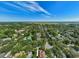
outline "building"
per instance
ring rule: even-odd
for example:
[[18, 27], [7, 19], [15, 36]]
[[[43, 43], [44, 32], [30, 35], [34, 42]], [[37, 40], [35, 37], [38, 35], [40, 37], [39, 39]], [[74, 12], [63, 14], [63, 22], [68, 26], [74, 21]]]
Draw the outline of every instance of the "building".
[[45, 58], [45, 51], [43, 50], [39, 50], [38, 54], [38, 58]]

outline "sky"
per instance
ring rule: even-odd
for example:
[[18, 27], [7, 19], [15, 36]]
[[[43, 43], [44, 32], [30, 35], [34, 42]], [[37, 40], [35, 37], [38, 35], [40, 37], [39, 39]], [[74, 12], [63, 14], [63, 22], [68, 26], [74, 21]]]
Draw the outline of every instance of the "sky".
[[4, 22], [17, 21], [79, 21], [79, 1], [0, 1], [0, 22]]

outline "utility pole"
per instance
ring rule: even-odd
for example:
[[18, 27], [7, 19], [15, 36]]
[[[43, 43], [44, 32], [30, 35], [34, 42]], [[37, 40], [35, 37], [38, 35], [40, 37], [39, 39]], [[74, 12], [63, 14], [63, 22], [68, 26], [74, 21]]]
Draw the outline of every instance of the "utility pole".
[[38, 59], [39, 48], [38, 46], [37, 49], [37, 54], [36, 55]]

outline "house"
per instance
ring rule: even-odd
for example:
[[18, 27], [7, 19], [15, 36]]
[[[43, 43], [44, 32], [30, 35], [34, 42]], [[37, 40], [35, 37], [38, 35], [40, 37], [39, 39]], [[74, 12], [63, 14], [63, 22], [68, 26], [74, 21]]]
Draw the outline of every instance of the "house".
[[38, 54], [38, 58], [45, 58], [45, 51], [43, 50], [39, 50]]

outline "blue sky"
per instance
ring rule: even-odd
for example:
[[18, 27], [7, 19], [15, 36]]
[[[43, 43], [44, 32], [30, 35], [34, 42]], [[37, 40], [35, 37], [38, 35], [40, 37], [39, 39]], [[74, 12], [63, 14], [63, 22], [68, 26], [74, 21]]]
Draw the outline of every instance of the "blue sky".
[[79, 21], [79, 1], [73, 2], [75, 1], [0, 1], [0, 22], [3, 21], [7, 22], [12, 21]]

